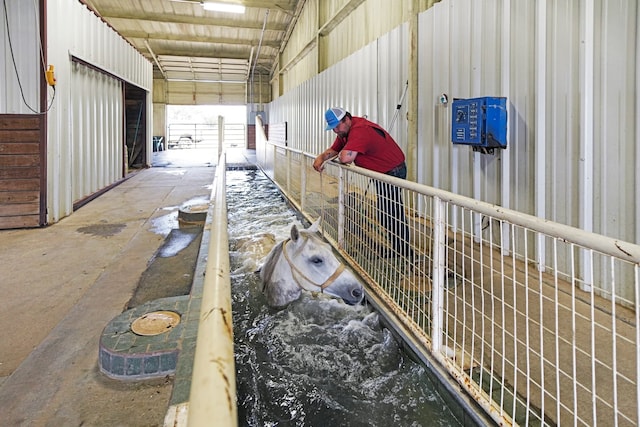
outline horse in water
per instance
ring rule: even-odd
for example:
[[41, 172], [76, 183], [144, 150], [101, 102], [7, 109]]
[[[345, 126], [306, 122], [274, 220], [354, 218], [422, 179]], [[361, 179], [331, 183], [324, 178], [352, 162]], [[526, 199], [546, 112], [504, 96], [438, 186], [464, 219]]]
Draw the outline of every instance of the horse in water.
[[262, 291], [266, 298], [269, 305], [273, 307], [283, 307], [300, 297], [303, 290], [324, 293], [342, 299], [348, 304], [354, 305], [360, 303], [364, 297], [364, 291], [362, 283], [335, 256], [329, 244], [324, 241], [318, 232], [320, 217], [307, 229], [299, 230], [294, 224], [291, 229], [290, 237], [286, 240], [277, 244], [269, 253], [260, 271], [260, 276], [262, 280]]

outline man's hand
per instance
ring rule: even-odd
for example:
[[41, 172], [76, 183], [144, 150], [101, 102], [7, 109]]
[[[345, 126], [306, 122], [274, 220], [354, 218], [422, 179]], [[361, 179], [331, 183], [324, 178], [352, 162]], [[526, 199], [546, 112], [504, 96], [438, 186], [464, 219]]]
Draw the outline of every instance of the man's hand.
[[324, 164], [328, 161], [334, 158], [338, 155], [338, 152], [328, 149], [316, 157], [313, 163], [313, 167], [316, 171], [321, 172], [324, 170]]
[[320, 155], [317, 157], [316, 157], [313, 163], [313, 167], [316, 171], [321, 172], [323, 171], [324, 167], [324, 161], [322, 157], [324, 156]]

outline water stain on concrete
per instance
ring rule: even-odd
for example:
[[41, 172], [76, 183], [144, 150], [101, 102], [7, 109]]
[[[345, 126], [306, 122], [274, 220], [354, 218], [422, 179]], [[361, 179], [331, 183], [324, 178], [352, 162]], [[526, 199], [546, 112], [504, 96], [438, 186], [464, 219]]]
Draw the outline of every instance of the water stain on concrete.
[[[179, 228], [178, 211], [174, 210], [168, 214], [160, 216], [151, 220], [152, 226], [151, 231], [157, 234], [161, 235], [165, 237], [174, 229]], [[164, 210], [176, 209], [174, 208], [165, 208]]]
[[196, 238], [199, 233], [200, 229], [199, 227], [188, 227], [190, 228], [179, 229], [175, 229], [170, 232], [162, 246], [157, 252], [158, 257], [166, 258], [175, 256], [184, 249]]
[[77, 231], [81, 233], [95, 236], [108, 237], [113, 236], [121, 232], [126, 226], [126, 224], [112, 224], [104, 223], [102, 224], [98, 224], [90, 225], [78, 228]]
[[133, 296], [127, 304], [126, 309], [133, 308], [152, 300], [189, 294], [198, 257], [206, 215], [206, 208], [201, 212], [189, 211], [187, 216], [195, 221], [183, 221], [180, 214], [188, 208], [204, 204], [208, 205], [208, 199], [205, 195], [190, 199], [179, 207], [173, 206], [162, 209], [171, 211], [168, 215], [163, 215], [152, 220], [152, 231], [165, 236], [165, 240], [149, 262], [139, 281]]
[[202, 225], [206, 218], [206, 214], [209, 204], [209, 200], [208, 196], [197, 196], [183, 203], [179, 206], [167, 206], [160, 209], [169, 213], [155, 218], [151, 220], [152, 227], [150, 231], [167, 237], [172, 230], [185, 227], [190, 227], [196, 225]]
[[134, 308], [146, 302], [158, 299], [189, 294], [191, 288], [202, 236], [203, 226], [194, 226], [171, 230], [162, 246], [158, 250], [141, 276], [133, 296], [127, 304], [126, 309]]

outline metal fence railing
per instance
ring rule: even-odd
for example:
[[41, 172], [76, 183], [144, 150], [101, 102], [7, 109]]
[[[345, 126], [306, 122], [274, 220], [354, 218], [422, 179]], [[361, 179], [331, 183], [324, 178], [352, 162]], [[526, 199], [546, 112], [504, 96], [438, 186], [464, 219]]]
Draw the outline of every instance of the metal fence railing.
[[640, 282], [640, 246], [555, 223], [429, 187], [355, 167], [329, 163], [321, 175], [312, 168], [313, 156], [263, 140], [258, 134], [256, 152], [259, 165], [301, 212], [311, 220], [321, 215], [324, 235], [368, 282], [368, 295], [401, 321], [411, 343], [440, 364], [497, 423], [519, 425], [638, 426], [640, 417], [640, 342], [637, 293]]
[[[219, 124], [206, 124], [198, 123], [188, 124], [180, 123], [168, 125], [167, 130], [166, 145], [162, 148], [171, 149], [204, 148], [217, 148], [220, 137], [219, 128]], [[223, 133], [224, 149], [229, 148], [245, 148], [246, 144], [247, 134], [246, 125], [241, 123], [224, 123], [223, 128]]]

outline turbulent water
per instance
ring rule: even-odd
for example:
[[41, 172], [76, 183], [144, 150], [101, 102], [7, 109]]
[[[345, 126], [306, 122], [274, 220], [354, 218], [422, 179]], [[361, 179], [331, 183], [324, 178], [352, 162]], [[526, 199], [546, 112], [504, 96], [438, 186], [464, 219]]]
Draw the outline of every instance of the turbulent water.
[[280, 241], [286, 239], [293, 223], [305, 228], [270, 181], [260, 171], [228, 171], [227, 186], [231, 259], [239, 426], [460, 426], [433, 386], [423, 367], [408, 357], [388, 329], [381, 326], [379, 315], [369, 305], [349, 306], [333, 299], [307, 295], [282, 310], [268, 308], [260, 291], [260, 280], [254, 269], [260, 264], [260, 239]]

